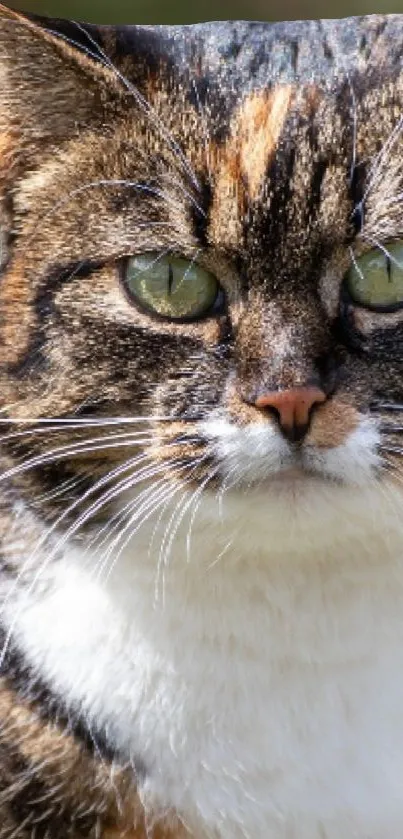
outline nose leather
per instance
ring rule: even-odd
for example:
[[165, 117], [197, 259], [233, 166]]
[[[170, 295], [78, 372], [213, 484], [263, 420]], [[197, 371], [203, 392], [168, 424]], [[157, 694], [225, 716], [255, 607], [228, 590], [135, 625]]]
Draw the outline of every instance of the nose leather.
[[303, 387], [277, 391], [270, 391], [258, 397], [255, 401], [255, 406], [260, 409], [270, 409], [274, 411], [278, 420], [281, 430], [285, 437], [293, 442], [298, 442], [304, 437], [309, 427], [312, 409], [317, 404], [323, 403], [326, 399], [326, 394], [319, 388], [313, 387]]

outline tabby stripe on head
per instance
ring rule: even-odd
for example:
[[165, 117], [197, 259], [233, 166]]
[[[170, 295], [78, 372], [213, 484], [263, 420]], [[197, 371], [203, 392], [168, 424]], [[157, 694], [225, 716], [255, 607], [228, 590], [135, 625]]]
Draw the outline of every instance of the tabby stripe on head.
[[247, 98], [236, 117], [234, 128], [234, 136], [240, 144], [240, 169], [250, 201], [252, 202], [258, 199], [266, 178], [266, 174], [270, 163], [277, 149], [277, 145], [288, 113], [293, 99], [293, 86], [278, 86], [268, 93], [254, 93]]
[[86, 260], [78, 264], [73, 264], [66, 267], [52, 266], [45, 280], [41, 281], [35, 294], [32, 282], [28, 277], [22, 284], [18, 266], [15, 273], [15, 283], [25, 289], [24, 307], [26, 312], [26, 321], [28, 328], [21, 330], [22, 323], [12, 323], [12, 316], [14, 309], [14, 299], [13, 295], [16, 288], [8, 274], [6, 286], [10, 320], [12, 332], [7, 341], [8, 330], [6, 334], [6, 343], [8, 347], [7, 359], [9, 374], [18, 377], [23, 377], [29, 374], [30, 368], [33, 363], [40, 364], [40, 355], [45, 337], [44, 330], [47, 319], [52, 311], [53, 300], [58, 290], [71, 279], [87, 277], [100, 268], [102, 263]]

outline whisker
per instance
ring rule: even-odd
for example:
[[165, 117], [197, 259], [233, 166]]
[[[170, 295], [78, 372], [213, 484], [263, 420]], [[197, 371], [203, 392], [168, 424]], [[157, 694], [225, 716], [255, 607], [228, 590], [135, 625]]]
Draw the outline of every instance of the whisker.
[[136, 503], [143, 494], [153, 492], [161, 483], [165, 483], [166, 479], [165, 477], [154, 483], [152, 487], [147, 487], [135, 500], [131, 499], [113, 516], [109, 520], [95, 535], [87, 547], [85, 553], [96, 548], [98, 550], [108, 542], [109, 537], [119, 529], [123, 520], [132, 513]]
[[141, 519], [141, 526], [146, 522], [160, 505], [172, 491], [172, 487], [164, 477], [160, 490], [155, 493], [154, 487], [150, 488], [144, 492], [145, 496], [140, 504], [138, 504], [138, 498], [133, 505], [129, 521], [112, 541], [103, 555], [99, 570], [99, 575], [98, 579], [101, 579], [102, 574], [108, 564], [113, 552], [122, 541], [122, 537], [130, 530], [130, 537], [123, 544], [117, 555], [113, 559], [109, 567], [105, 576], [105, 581], [108, 580], [114, 568], [124, 549], [133, 537], [133, 533], [131, 529], [132, 525]]
[[380, 241], [376, 238], [362, 234], [362, 239], [372, 245], [375, 245], [379, 250], [383, 252], [386, 258], [393, 264], [400, 269], [403, 269], [403, 264], [398, 261]]
[[138, 521], [138, 515], [136, 515], [130, 523], [124, 529], [124, 531], [128, 534], [123, 542], [114, 558], [111, 566], [106, 577], [109, 578], [121, 555], [135, 535], [145, 522], [149, 520], [159, 508], [163, 504], [163, 511], [180, 489], [180, 485], [172, 487], [170, 483], [165, 492], [159, 494], [157, 503], [148, 510], [147, 514], [143, 516], [139, 524], [138, 523], [134, 529], [131, 525]]
[[207, 218], [206, 213], [190, 192], [186, 189], [181, 181], [173, 177], [171, 173], [164, 173], [160, 178], [169, 185], [172, 185], [178, 188], [185, 198], [190, 201], [190, 202], [194, 208], [203, 218]]
[[[190, 563], [191, 546], [191, 542], [192, 532], [193, 528], [200, 505], [202, 499], [202, 495], [205, 487], [208, 483], [210, 481], [206, 479], [194, 494], [193, 509], [190, 516], [188, 529], [186, 539], [186, 546], [187, 562]], [[219, 472], [220, 466], [218, 466], [214, 471], [212, 478]]]
[[395, 402], [391, 403], [387, 402], [382, 402], [378, 403], [374, 403], [371, 407], [371, 411], [378, 410], [396, 412], [403, 411], [403, 403], [399, 403]]
[[[113, 500], [127, 490], [130, 489], [138, 483], [148, 479], [161, 471], [163, 466], [159, 463], [157, 466], [145, 467], [119, 482], [93, 503], [82, 514], [67, 530], [57, 544], [58, 551], [65, 545], [67, 541], [73, 537], [76, 532], [102, 509]], [[137, 462], [146, 461], [151, 461], [150, 456], [142, 455]]]
[[[108, 561], [114, 550], [118, 547], [120, 542], [120, 547], [109, 568], [106, 577], [108, 579], [121, 555], [138, 530], [156, 511], [160, 507], [164, 505], [162, 512], [163, 513], [166, 506], [183, 486], [182, 473], [191, 468], [191, 474], [203, 458], [199, 458], [196, 462], [184, 463], [182, 458], [171, 463], [171, 468], [173, 469], [176, 480], [178, 480], [178, 473], [180, 472], [181, 481], [176, 485], [172, 486], [171, 482], [167, 483], [165, 478], [158, 482], [160, 488], [157, 494], [155, 494], [155, 486], [150, 488], [139, 507], [139, 498], [135, 499], [133, 506], [133, 511], [130, 515], [126, 524], [116, 537], [112, 541], [102, 559], [102, 569], [106, 566]], [[133, 530], [133, 525], [136, 524], [141, 516], [141, 522]], [[127, 535], [122, 543], [122, 540], [126, 533]], [[187, 478], [186, 482], [191, 478]]]
[[[174, 206], [178, 204], [168, 195], [156, 187], [125, 179], [99, 179], [99, 180], [86, 183], [70, 191], [66, 196], [56, 203], [45, 213], [38, 220], [43, 222], [71, 201], [72, 199], [85, 192], [95, 188], [113, 188], [130, 189], [153, 195], [160, 198]], [[142, 216], [140, 220], [134, 219], [136, 229], [163, 227], [168, 228], [173, 228], [174, 224], [169, 221], [156, 221], [150, 220], [144, 221]]]
[[[138, 458], [132, 458], [131, 460], [110, 471], [85, 492], [81, 498], [74, 501], [58, 518], [47, 530], [37, 542], [35, 548], [27, 558], [12, 585], [4, 601], [0, 610], [0, 615], [4, 612], [9, 602], [19, 585], [22, 578], [35, 560], [41, 548], [60, 525], [62, 521], [88, 497], [115, 477], [133, 467]], [[57, 542], [55, 548], [48, 554], [35, 574], [25, 593], [25, 597], [28, 598], [37, 583], [50, 563], [60, 549], [60, 543], [67, 541], [70, 528], [64, 535], [62, 539]], [[6, 634], [3, 647], [0, 653], [0, 670], [2, 668], [16, 623], [21, 613], [23, 606], [22, 604], [20, 608], [15, 614]], [[145, 455], [141, 456], [146, 459]]]
[[382, 433], [399, 433], [403, 432], [403, 426], [396, 425], [389, 425], [385, 424], [385, 425], [381, 424], [378, 430]]
[[149, 456], [143, 455], [137, 455], [124, 463], [108, 471], [106, 475], [99, 479], [78, 498], [73, 501], [52, 524], [40, 538], [37, 542], [34, 550], [29, 556], [25, 562], [15, 581], [9, 594], [4, 602], [0, 613], [7, 603], [9, 598], [14, 592], [22, 577], [26, 572], [29, 566], [33, 563], [41, 548], [67, 517], [85, 501], [109, 482], [135, 466], [138, 463], [149, 459]]
[[73, 21], [77, 27], [88, 39], [92, 45], [101, 56], [116, 76], [130, 93], [143, 110], [160, 133], [163, 139], [165, 139], [178, 160], [180, 160], [184, 169], [188, 175], [195, 188], [200, 192], [200, 185], [194, 172], [182, 150], [178, 144], [166, 129], [157, 113], [150, 103], [141, 93], [118, 69], [109, 57], [86, 29], [86, 28], [76, 21]]
[[218, 466], [210, 472], [194, 494], [193, 503], [193, 510], [190, 518], [186, 541], [187, 561], [190, 562], [191, 542], [192, 531], [194, 524], [202, 499], [203, 493], [207, 486], [220, 471], [220, 466]]
[[154, 606], [159, 602], [159, 593], [160, 583], [161, 581], [162, 601], [162, 605], [165, 606], [165, 546], [167, 537], [178, 513], [186, 502], [186, 497], [187, 495], [186, 488], [184, 489], [182, 485], [178, 485], [178, 492], [182, 489], [182, 494], [169, 519], [162, 538], [157, 562], [154, 601]]
[[401, 133], [403, 126], [403, 114], [399, 119], [382, 148], [375, 158], [371, 171], [370, 171], [366, 189], [362, 201], [364, 203], [372, 189], [374, 184], [379, 176], [383, 162], [385, 158]]
[[[181, 458], [177, 458], [177, 459], [159, 464], [159, 471], [163, 471], [168, 467], [174, 471], [175, 478], [177, 477], [179, 470], [182, 471], [186, 470], [194, 465], [192, 461], [189, 465]], [[116, 546], [121, 538], [131, 525], [134, 520], [130, 517], [124, 528], [113, 543], [113, 547]], [[135, 510], [133, 514], [137, 519], [137, 514], [136, 505], [139, 499], [135, 499], [133, 503]], [[155, 484], [149, 490], [151, 494], [155, 489]], [[166, 478], [164, 475], [164, 479], [158, 483], [166, 482]]]
[[72, 46], [76, 47], [77, 49], [101, 64], [106, 68], [110, 69], [109, 64], [101, 57], [99, 53], [94, 52], [73, 38], [69, 37], [62, 33], [57, 30], [47, 28], [46, 32], [48, 32], [59, 39], [62, 40]]
[[398, 446], [388, 445], [382, 445], [382, 443], [379, 447], [379, 451], [382, 453], [399, 454], [403, 455], [403, 448]]
[[60, 418], [46, 418], [30, 417], [18, 418], [14, 417], [0, 418], [0, 425], [13, 424], [17, 425], [27, 423], [31, 424], [44, 425], [54, 424], [57, 426], [66, 426], [75, 425], [78, 427], [93, 427], [120, 424], [136, 424], [146, 422], [172, 422], [172, 416], [151, 416], [141, 416], [133, 417], [133, 416], [98, 418], [80, 418], [76, 417]]
[[[191, 495], [187, 500], [185, 491], [175, 508], [168, 523], [160, 546], [159, 557], [157, 565], [157, 584], [161, 577], [162, 582], [163, 602], [164, 604], [165, 576], [165, 570], [168, 566], [174, 540], [181, 524], [187, 512], [197, 500], [202, 497], [205, 487], [218, 471], [219, 467], [217, 468], [207, 475], [207, 476]], [[194, 469], [204, 462], [208, 461], [208, 456], [204, 456], [194, 465]], [[157, 603], [158, 601], [158, 589], [156, 588]]]
[[[173, 460], [163, 464], [159, 463], [145, 469], [126, 479], [125, 482], [118, 486], [119, 492], [115, 493], [116, 486], [113, 489], [114, 494], [112, 499], [135, 487], [138, 483], [148, 481], [163, 472], [168, 465], [172, 468], [181, 461]], [[116, 522], [116, 520], [121, 518], [121, 513], [124, 518], [128, 511], [130, 515], [138, 500], [138, 496], [136, 499], [132, 499], [120, 510], [113, 516], [112, 521]], [[93, 542], [95, 546], [99, 535], [103, 535], [111, 520], [108, 522], [97, 535]], [[155, 486], [166, 480], [165, 474], [163, 480], [156, 483], [158, 484], [153, 483], [153, 487], [147, 487], [143, 492], [152, 492]], [[107, 534], [106, 540], [105, 537], [98, 546], [98, 548], [107, 541], [110, 534]], [[111, 531], [116, 532], [117, 526], [115, 523]], [[111, 501], [110, 496], [105, 501]]]
[[353, 135], [353, 153], [351, 166], [350, 171], [350, 186], [352, 185], [356, 168], [357, 156], [357, 131], [358, 127], [357, 108], [357, 102], [355, 93], [351, 78], [349, 71], [345, 68], [345, 72], [349, 87], [350, 91], [352, 107]]
[[73, 477], [63, 482], [54, 490], [40, 494], [35, 496], [34, 504], [38, 506], [49, 501], [55, 500], [70, 491], [77, 488], [80, 484], [85, 483], [86, 479], [85, 477]]
[[[128, 470], [133, 464], [129, 462], [116, 469], [112, 470], [92, 487], [79, 499], [69, 506], [38, 541], [34, 550], [25, 562], [5, 600], [0, 611], [0, 615], [4, 611], [8, 603], [19, 584], [22, 577], [27, 571], [28, 566], [32, 564], [41, 547], [69, 513], [81, 503], [85, 497], [90, 495], [103, 484], [107, 483], [114, 476]], [[79, 520], [70, 527], [57, 542], [51, 552], [47, 556], [35, 574], [25, 593], [27, 599], [49, 565], [65, 544], [83, 523], [83, 516]], [[0, 655], [0, 670], [3, 664], [16, 623], [23, 607], [22, 605], [14, 617], [8, 630]], [[131, 486], [147, 478], [147, 468], [136, 472], [131, 478]], [[159, 471], [171, 464], [168, 462], [159, 465]], [[104, 504], [111, 499], [108, 492], [108, 500], [103, 497], [100, 501]], [[112, 489], [118, 494], [123, 490], [116, 491], [116, 486]], [[86, 511], [86, 518], [89, 518], [89, 511]], [[98, 508], [98, 502], [94, 507]], [[151, 470], [151, 477], [154, 471]], [[144, 460], [148, 458], [142, 456]]]
[[356, 258], [354, 251], [352, 247], [349, 248], [349, 249], [351, 261], [353, 262], [355, 268], [361, 279], [365, 282], [365, 278], [363, 272], [360, 267]]
[[[45, 428], [40, 428], [28, 429], [24, 431], [11, 433], [0, 437], [0, 444], [18, 441], [24, 443], [26, 439], [40, 437], [52, 432], [81, 431], [86, 430], [84, 426], [79, 427], [73, 426], [68, 427], [64, 426], [58, 427], [49, 426]], [[130, 436], [130, 439], [141, 438], [150, 433], [150, 429], [146, 429], [138, 432], [133, 431], [125, 432], [127, 436]], [[118, 436], [105, 434], [103, 438], [98, 438], [107, 440]], [[102, 425], [97, 426], [92, 426], [93, 428], [102, 429]], [[77, 438], [77, 444], [85, 442]], [[120, 436], [125, 436], [123, 431]]]
[[[132, 439], [130, 435], [119, 434], [107, 438], [106, 442], [104, 438], [94, 438], [90, 440], [88, 445], [87, 441], [73, 445], [71, 444], [59, 447], [45, 453], [29, 459], [21, 464], [11, 467], [0, 475], [0, 482], [40, 466], [47, 465], [54, 462], [68, 458], [74, 458], [75, 456], [118, 448], [128, 448], [134, 446], [142, 446], [151, 444], [154, 442], [152, 437], [138, 437], [136, 436]], [[110, 442], [117, 439], [118, 437], [120, 442]], [[102, 441], [99, 445], [98, 446], [98, 441]]]

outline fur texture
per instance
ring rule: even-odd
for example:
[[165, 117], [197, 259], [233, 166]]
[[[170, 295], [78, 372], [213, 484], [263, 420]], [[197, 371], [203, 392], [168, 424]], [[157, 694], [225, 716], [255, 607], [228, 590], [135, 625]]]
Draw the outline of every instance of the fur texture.
[[[0, 7], [0, 245], [1, 530], [0, 839], [183, 839], [400, 839], [403, 825], [403, 682], [401, 676], [403, 565], [402, 497], [403, 307], [380, 312], [353, 303], [345, 275], [360, 255], [403, 239], [402, 74], [403, 17], [391, 16], [296, 24], [209, 24], [193, 27], [100, 28], [27, 17]], [[125, 287], [128, 259], [149, 252], [182, 256], [214, 274], [221, 286], [216, 306], [202, 318], [177, 321], [153, 315], [130, 297]], [[299, 441], [287, 434], [267, 394], [320, 392]]]

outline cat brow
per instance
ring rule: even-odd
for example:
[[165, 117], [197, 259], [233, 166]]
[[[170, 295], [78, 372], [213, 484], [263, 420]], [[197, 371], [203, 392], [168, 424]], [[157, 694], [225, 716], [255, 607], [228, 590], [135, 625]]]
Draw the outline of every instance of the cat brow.
[[124, 86], [131, 94], [159, 131], [161, 135], [168, 143], [175, 156], [182, 164], [194, 186], [200, 194], [201, 189], [196, 175], [182, 150], [160, 119], [157, 113], [150, 103], [141, 93], [119, 70], [113, 62], [84, 26], [77, 21], [73, 20], [72, 22], [89, 40], [107, 64]]
[[213, 178], [211, 166], [211, 139], [206, 120], [205, 110], [202, 105], [198, 89], [194, 79], [192, 79], [192, 85], [198, 110], [201, 118], [203, 133], [203, 138], [205, 149], [206, 163], [209, 179], [209, 183], [213, 184]]
[[366, 188], [362, 201], [365, 201], [373, 188], [380, 174], [385, 159], [403, 132], [403, 115], [401, 115], [398, 121], [390, 133], [378, 154], [376, 156], [370, 171]]

